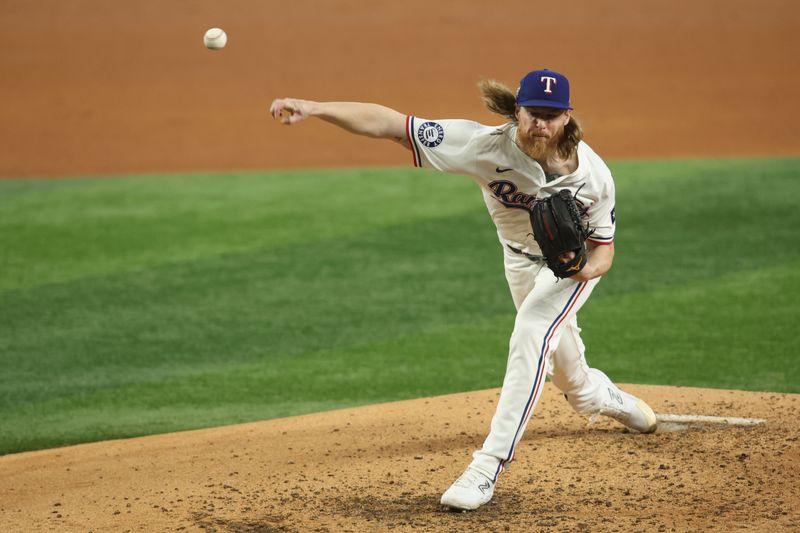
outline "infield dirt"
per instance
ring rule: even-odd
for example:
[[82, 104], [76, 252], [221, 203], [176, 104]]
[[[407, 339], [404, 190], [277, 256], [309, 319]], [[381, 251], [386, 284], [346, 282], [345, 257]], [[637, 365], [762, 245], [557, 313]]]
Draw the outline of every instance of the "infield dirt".
[[[0, 176], [9, 177], [180, 171], [409, 164], [411, 155], [391, 143], [354, 138], [318, 122], [285, 129], [265, 113], [272, 98], [284, 96], [375, 101], [427, 118], [463, 117], [491, 123], [497, 119], [481, 108], [475, 84], [482, 75], [512, 84], [531, 67], [549, 67], [569, 74], [573, 87], [573, 103], [586, 128], [588, 141], [604, 158], [797, 155], [800, 82], [795, 56], [800, 47], [800, 4], [789, 1], [640, 2], [636, 0], [533, 4], [517, 0], [491, 8], [484, 2], [433, 3], [344, 0], [326, 4], [302, 0], [279, 4], [254, 0], [133, 2], [0, 0], [5, 41], [14, 45], [1, 56]], [[608, 420], [587, 428], [549, 384], [511, 468], [502, 476], [493, 503], [475, 513], [450, 513], [438, 508], [439, 495], [462, 470], [485, 434], [496, 402], [496, 390], [367, 407], [229, 427], [101, 443], [0, 457], [0, 529], [7, 531], [472, 531], [797, 531], [800, 527], [800, 459], [798, 411], [800, 396], [633, 385], [626, 388], [646, 398], [658, 412], [766, 418], [766, 424], [750, 427], [715, 425], [664, 428], [653, 435], [633, 435]], [[209, 26], [223, 26], [231, 37], [227, 49], [212, 53], [202, 46], [202, 34]]]
[[663, 427], [651, 435], [633, 434], [608, 418], [588, 427], [549, 382], [539, 407], [526, 432], [515, 461], [501, 477], [493, 501], [475, 513], [455, 513], [440, 508], [438, 498], [470, 460], [470, 453], [482, 442], [499, 392], [493, 390], [379, 405], [213, 429], [83, 445], [0, 457], [0, 515], [7, 531], [352, 531], [620, 531], [797, 531], [800, 526], [800, 447], [799, 396], [672, 387], [628, 386], [624, 388], [647, 399], [657, 412], [765, 418], [763, 426], [740, 427], [715, 424]]

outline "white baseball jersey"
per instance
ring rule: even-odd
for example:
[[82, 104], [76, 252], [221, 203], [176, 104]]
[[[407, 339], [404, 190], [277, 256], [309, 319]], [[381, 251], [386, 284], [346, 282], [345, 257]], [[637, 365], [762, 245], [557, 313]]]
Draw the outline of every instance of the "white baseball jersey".
[[[576, 315], [599, 282], [599, 278], [584, 281], [557, 278], [544, 262], [533, 257], [542, 254], [533, 236], [529, 213], [536, 201], [565, 189], [569, 189], [586, 208], [585, 220], [595, 231], [590, 240], [600, 244], [613, 243], [615, 227], [615, 187], [610, 171], [600, 158], [582, 141], [577, 148], [578, 165], [573, 173], [548, 180], [541, 166], [516, 145], [517, 126], [512, 123], [494, 127], [465, 120], [428, 120], [407, 116], [406, 133], [411, 145], [416, 166], [469, 175], [479, 186], [504, 248], [504, 269], [517, 313], [509, 345], [506, 374], [488, 435], [480, 449], [476, 450], [468, 469], [484, 475], [489, 483], [496, 483], [498, 477], [513, 460], [520, 440], [541, 396], [546, 376], [562, 391], [573, 409], [584, 415], [606, 414], [639, 431], [653, 431], [655, 415], [648, 419], [639, 399], [620, 391], [601, 371], [588, 367]], [[458, 481], [443, 495], [464, 494]]]
[[546, 197], [564, 189], [569, 189], [588, 210], [586, 215], [589, 225], [595, 232], [589, 239], [598, 244], [609, 244], [613, 242], [615, 229], [615, 190], [611, 172], [599, 156], [583, 141], [577, 148], [578, 166], [575, 172], [548, 181], [540, 165], [521, 150], [515, 142], [517, 126], [511, 123], [496, 127], [483, 125], [473, 121], [456, 119], [428, 120], [408, 115], [405, 129], [411, 143], [415, 166], [435, 168], [440, 171], [470, 175], [481, 188], [486, 205], [498, 231], [501, 241], [528, 254], [540, 256], [541, 252], [532, 234], [529, 212], [536, 199]]

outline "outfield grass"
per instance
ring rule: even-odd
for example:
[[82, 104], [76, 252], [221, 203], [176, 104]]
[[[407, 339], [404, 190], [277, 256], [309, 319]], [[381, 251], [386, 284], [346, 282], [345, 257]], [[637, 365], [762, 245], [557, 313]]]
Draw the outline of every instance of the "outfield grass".
[[[284, 416], [345, 406], [500, 386], [514, 309], [504, 280], [500, 248], [476, 186], [467, 178], [408, 169], [147, 176], [107, 179], [0, 180], [0, 453]], [[798, 325], [800, 159], [666, 162], [621, 162], [612, 165], [618, 184], [616, 262], [580, 315], [590, 360], [618, 381], [793, 392], [800, 392]]]

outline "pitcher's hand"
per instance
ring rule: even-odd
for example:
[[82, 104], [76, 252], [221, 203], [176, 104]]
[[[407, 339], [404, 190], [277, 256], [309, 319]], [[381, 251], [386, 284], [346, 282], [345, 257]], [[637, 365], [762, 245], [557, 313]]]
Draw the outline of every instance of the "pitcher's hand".
[[281, 99], [275, 99], [270, 106], [270, 112], [273, 118], [280, 120], [282, 124], [289, 125], [294, 124], [311, 116], [311, 114], [317, 102], [291, 98], [283, 98]]

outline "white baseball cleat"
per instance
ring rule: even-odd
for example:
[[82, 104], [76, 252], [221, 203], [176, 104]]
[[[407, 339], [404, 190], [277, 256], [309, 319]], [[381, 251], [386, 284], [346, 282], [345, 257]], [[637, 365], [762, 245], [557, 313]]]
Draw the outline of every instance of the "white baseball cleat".
[[601, 380], [602, 394], [603, 399], [597, 413], [614, 419], [629, 428], [641, 433], [653, 433], [657, 427], [656, 415], [646, 402], [620, 389], [601, 371], [597, 369], [591, 369], [588, 371]]
[[493, 495], [495, 485], [487, 476], [468, 467], [465, 472], [457, 479], [443, 495], [440, 503], [453, 509], [466, 510], [473, 510], [489, 502]]

